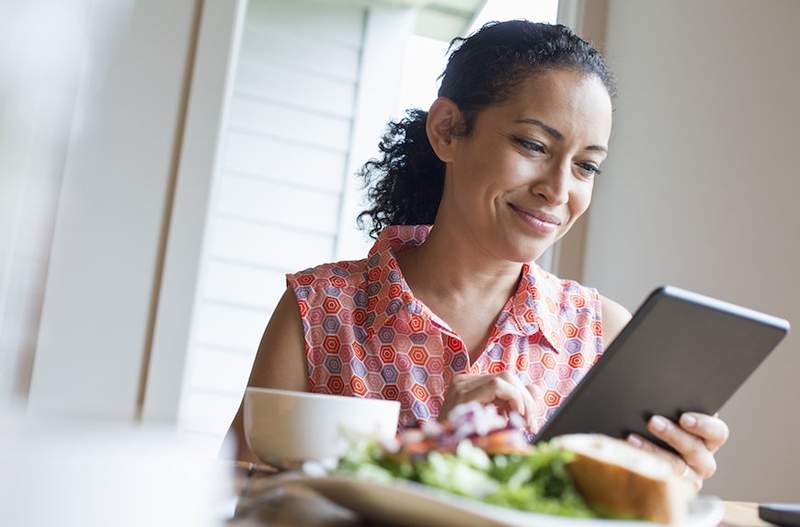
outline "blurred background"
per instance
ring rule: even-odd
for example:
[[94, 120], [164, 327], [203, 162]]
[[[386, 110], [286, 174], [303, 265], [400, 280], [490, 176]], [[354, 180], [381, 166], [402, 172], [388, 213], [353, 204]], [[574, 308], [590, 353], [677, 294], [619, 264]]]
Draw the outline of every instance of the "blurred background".
[[[472, 32], [488, 21], [518, 18], [567, 24], [605, 53], [619, 84], [610, 154], [586, 217], [539, 262], [554, 273], [598, 288], [633, 311], [652, 288], [668, 283], [781, 316], [799, 327], [800, 212], [794, 202], [800, 193], [794, 153], [800, 140], [800, 57], [800, 2], [585, 0], [115, 0], [0, 0], [0, 401], [38, 415], [175, 426], [202, 454], [215, 456], [241, 398], [260, 336], [285, 286], [284, 274], [327, 261], [362, 258], [372, 243], [354, 226], [363, 193], [354, 172], [374, 154], [385, 124], [410, 108], [427, 108], [434, 99], [449, 40]], [[800, 382], [800, 339], [791, 334], [721, 412], [734, 434], [718, 456], [719, 472], [705, 487], [709, 493], [740, 500], [800, 500]]]

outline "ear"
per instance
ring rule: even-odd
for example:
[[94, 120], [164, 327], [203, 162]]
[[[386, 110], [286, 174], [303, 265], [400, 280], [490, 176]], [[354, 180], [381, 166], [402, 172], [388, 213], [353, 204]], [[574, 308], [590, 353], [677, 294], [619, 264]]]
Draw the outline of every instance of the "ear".
[[458, 107], [451, 99], [444, 97], [438, 97], [432, 104], [428, 112], [426, 124], [426, 132], [430, 143], [434, 151], [441, 161], [446, 163], [453, 160], [454, 154], [454, 132], [461, 121], [462, 115]]

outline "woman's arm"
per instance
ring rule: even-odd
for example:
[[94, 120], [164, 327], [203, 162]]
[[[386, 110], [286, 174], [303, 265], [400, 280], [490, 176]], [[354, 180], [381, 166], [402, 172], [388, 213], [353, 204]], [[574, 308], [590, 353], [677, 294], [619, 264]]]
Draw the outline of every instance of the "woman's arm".
[[[249, 378], [248, 386], [303, 391], [307, 390], [307, 373], [302, 323], [300, 318], [296, 300], [292, 291], [288, 288], [281, 298], [267, 326], [260, 343]], [[255, 462], [255, 457], [247, 446], [244, 438], [243, 417], [243, 400], [226, 437], [226, 442], [231, 441], [236, 445], [236, 459]]]
[[605, 350], [632, 318], [631, 314], [625, 307], [610, 299], [600, 295], [602, 314], [603, 336], [603, 346]]

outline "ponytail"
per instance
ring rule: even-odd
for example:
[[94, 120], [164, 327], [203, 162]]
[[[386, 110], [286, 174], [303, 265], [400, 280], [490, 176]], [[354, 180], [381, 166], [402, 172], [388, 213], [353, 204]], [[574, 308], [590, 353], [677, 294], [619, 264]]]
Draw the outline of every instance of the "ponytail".
[[433, 223], [443, 192], [445, 165], [437, 156], [433, 150], [426, 133], [427, 112], [416, 109], [406, 111], [406, 117], [396, 122], [390, 122], [388, 128], [379, 145], [382, 158], [369, 160], [359, 172], [367, 189], [367, 196], [372, 206], [358, 215], [357, 222], [360, 229], [368, 230], [370, 237], [377, 238], [383, 228], [389, 225], [412, 225]]

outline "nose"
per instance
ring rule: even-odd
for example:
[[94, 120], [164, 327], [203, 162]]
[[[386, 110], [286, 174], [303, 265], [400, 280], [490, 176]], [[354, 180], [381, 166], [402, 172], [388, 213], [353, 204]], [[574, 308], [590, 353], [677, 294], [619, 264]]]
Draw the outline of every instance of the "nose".
[[556, 206], [565, 204], [569, 198], [569, 183], [571, 180], [571, 167], [568, 161], [557, 163], [553, 163], [550, 167], [541, 177], [537, 179], [531, 187], [531, 192], [545, 200], [549, 206]]

